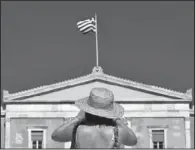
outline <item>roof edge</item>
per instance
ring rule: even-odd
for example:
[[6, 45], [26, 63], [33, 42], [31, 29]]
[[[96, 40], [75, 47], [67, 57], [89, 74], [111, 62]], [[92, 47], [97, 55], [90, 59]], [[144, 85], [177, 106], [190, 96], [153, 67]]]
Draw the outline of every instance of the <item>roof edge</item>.
[[149, 91], [160, 93], [166, 95], [184, 99], [188, 99], [192, 100], [192, 89], [188, 89], [185, 93], [180, 92], [169, 89], [164, 88], [152, 85], [142, 83], [126, 79], [117, 77], [103, 73], [103, 69], [100, 67], [94, 67], [92, 73], [90, 74], [75, 78], [52, 84], [48, 85], [41, 86], [39, 87], [26, 90], [14, 93], [9, 93], [9, 91], [5, 90], [3, 90], [3, 99], [4, 101], [11, 100], [19, 98], [26, 96], [30, 96], [36, 94], [42, 93], [43, 92], [47, 92], [56, 89], [72, 85], [76, 85], [80, 83], [83, 83], [88, 81], [98, 79], [113, 82], [122, 85], [130, 86]]

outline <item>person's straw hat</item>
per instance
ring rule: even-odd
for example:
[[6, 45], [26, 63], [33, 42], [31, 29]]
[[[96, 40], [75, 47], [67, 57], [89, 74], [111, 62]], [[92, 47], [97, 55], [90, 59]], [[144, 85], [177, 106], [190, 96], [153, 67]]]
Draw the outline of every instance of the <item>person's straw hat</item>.
[[107, 89], [103, 88], [93, 88], [90, 93], [89, 97], [88, 97], [75, 101], [75, 105], [80, 109], [87, 113], [102, 117], [115, 119], [116, 118], [120, 118], [122, 117], [124, 113], [124, 109], [121, 105], [114, 103], [114, 96], [113, 92]]

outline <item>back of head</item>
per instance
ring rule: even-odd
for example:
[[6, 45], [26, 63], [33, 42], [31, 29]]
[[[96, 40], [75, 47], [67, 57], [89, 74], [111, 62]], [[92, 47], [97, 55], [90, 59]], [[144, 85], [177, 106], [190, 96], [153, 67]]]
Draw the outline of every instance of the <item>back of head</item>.
[[102, 117], [90, 114], [89, 113], [85, 113], [85, 121], [82, 123], [84, 124], [88, 125], [86, 124], [99, 125], [114, 126], [116, 125], [115, 121], [112, 119]]
[[101, 117], [87, 113], [85, 113], [85, 120], [81, 122], [79, 122], [74, 126], [73, 131], [73, 135], [71, 145], [71, 149], [75, 149], [76, 143], [75, 139], [76, 135], [77, 129], [79, 126], [80, 125], [101, 125], [112, 126], [116, 126], [116, 122], [112, 119], [108, 119], [108, 118]]

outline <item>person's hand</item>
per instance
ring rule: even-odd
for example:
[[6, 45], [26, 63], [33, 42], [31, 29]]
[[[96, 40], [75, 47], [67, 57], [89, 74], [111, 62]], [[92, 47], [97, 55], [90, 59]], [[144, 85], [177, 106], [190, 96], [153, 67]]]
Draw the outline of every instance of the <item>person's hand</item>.
[[76, 117], [80, 120], [80, 121], [85, 119], [85, 112], [81, 110]]
[[121, 121], [121, 118], [115, 118], [114, 120], [118, 125]]
[[115, 119], [116, 123], [120, 124], [123, 123], [124, 125], [128, 125], [127, 119], [125, 118], [117, 118]]
[[126, 118], [122, 118], [121, 121], [126, 125], [128, 125], [128, 122]]

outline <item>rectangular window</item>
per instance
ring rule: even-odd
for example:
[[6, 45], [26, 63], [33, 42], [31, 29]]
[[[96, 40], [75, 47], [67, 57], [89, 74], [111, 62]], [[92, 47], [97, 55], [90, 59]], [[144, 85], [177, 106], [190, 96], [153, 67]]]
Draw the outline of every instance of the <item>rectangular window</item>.
[[164, 143], [164, 130], [152, 130], [152, 138], [153, 148], [156, 149], [164, 149], [165, 148]]
[[33, 131], [32, 129], [31, 134], [31, 139], [32, 145], [32, 149], [42, 149], [43, 147], [43, 131]]

